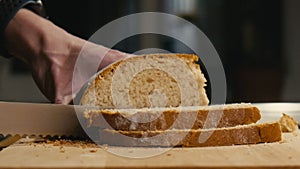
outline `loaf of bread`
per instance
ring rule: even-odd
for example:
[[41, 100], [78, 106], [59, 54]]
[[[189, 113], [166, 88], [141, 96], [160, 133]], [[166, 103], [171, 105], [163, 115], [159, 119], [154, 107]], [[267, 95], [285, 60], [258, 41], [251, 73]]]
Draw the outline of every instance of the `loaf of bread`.
[[96, 106], [100, 108], [134, 108], [157, 107], [199, 106], [208, 105], [209, 102], [204, 88], [206, 84], [206, 80], [197, 63], [198, 57], [192, 54], [147, 54], [127, 58], [114, 63], [101, 71], [90, 84], [85, 91], [79, 104], [91, 106]]
[[197, 55], [187, 54], [147, 54], [132, 57], [116, 62], [99, 72], [86, 89], [81, 99], [80, 104], [95, 108], [85, 110], [84, 115], [88, 122], [88, 126], [99, 131], [99, 143], [104, 144], [123, 146], [159, 146], [163, 147], [174, 146], [182, 146], [186, 147], [201, 146], [221, 146], [259, 143], [281, 141], [281, 128], [279, 122], [259, 124], [256, 123], [261, 117], [259, 110], [254, 105], [244, 103], [240, 104], [215, 105], [207, 106], [209, 102], [204, 88], [206, 84], [206, 80], [197, 63], [198, 59]]
[[101, 144], [106, 144], [120, 146], [155, 146], [164, 147], [175, 146], [192, 147], [215, 146], [224, 146], [235, 145], [250, 144], [275, 142], [281, 140], [281, 130], [280, 125], [277, 121], [273, 123], [255, 124], [243, 125], [232, 127], [210, 129], [186, 130], [145, 131], [120, 131], [105, 129], [99, 131]]
[[[250, 104], [243, 103], [241, 104], [228, 104], [224, 105], [202, 106], [183, 107], [171, 108], [155, 108], [133, 109], [114, 109], [92, 110], [88, 110], [85, 112], [85, 116], [89, 123], [89, 126], [104, 128], [111, 128], [116, 130], [133, 131], [161, 130], [174, 129], [199, 129], [203, 128], [228, 127], [239, 125], [255, 123], [261, 118], [260, 112], [258, 108]], [[207, 120], [208, 114], [212, 117], [214, 117], [212, 120]], [[215, 117], [220, 117], [217, 120]]]

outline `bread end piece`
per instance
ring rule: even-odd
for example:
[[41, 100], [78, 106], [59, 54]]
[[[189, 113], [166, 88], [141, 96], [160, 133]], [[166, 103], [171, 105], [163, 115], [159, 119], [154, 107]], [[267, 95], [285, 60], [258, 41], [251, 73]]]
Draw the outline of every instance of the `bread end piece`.
[[284, 113], [283, 112], [282, 116], [279, 121], [281, 128], [282, 132], [292, 132], [298, 130], [298, 121], [295, 120], [295, 119], [288, 115]]

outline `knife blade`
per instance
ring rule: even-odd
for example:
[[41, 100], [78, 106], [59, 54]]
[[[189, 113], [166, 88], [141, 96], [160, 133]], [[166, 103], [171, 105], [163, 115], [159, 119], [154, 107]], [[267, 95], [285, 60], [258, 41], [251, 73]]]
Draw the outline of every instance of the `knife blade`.
[[83, 117], [84, 106], [80, 107], [79, 105], [64, 105], [52, 104], [30, 103], [4, 102], [0, 102], [0, 134], [7, 135], [37, 135], [48, 136], [46, 135], [55, 136], [55, 135], [62, 136], [87, 137], [82, 127], [78, 117], [84, 118]]

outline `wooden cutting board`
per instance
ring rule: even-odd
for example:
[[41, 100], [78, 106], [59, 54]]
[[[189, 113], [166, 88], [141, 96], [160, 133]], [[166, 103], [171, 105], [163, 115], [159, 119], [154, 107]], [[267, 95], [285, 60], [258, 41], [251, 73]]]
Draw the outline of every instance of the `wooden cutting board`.
[[173, 148], [161, 154], [152, 157], [139, 159], [135, 158], [122, 157], [107, 151], [115, 151], [130, 156], [140, 154], [154, 153], [166, 149], [160, 148], [126, 148], [105, 146], [101, 148], [88, 148], [72, 146], [55, 146], [51, 144], [15, 144], [0, 151], [0, 168], [57, 168], [208, 168], [270, 168], [280, 168], [284, 167], [293, 168], [300, 168], [300, 131], [292, 133], [283, 134], [283, 141], [279, 143], [274, 143], [251, 145], [232, 146], [220, 147], [188, 148]]

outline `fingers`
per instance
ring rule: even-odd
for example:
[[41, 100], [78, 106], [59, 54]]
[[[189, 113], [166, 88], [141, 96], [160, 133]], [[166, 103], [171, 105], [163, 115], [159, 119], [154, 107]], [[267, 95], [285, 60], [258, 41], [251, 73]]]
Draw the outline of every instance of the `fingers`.
[[[79, 47], [75, 50], [70, 50], [76, 52], [70, 52], [69, 55], [60, 55], [54, 60], [46, 60], [50, 62], [48, 65], [51, 67], [50, 71], [45, 72], [37, 78], [36, 77], [37, 81], [41, 81], [45, 82], [47, 87], [44, 86], [42, 89], [47, 95], [47, 97], [57, 104], [73, 104], [73, 100], [84, 84], [98, 71], [115, 62], [119, 60], [124, 58], [134, 56], [117, 50], [113, 50], [100, 45], [89, 42], [86, 41], [84, 47], [82, 48], [82, 41], [78, 41], [81, 45], [72, 44], [77, 47]], [[55, 56], [58, 54], [56, 53], [50, 53]], [[48, 77], [52, 78], [47, 80], [47, 76]], [[48, 92], [51, 90], [51, 93]]]
[[63, 105], [73, 104], [73, 100], [74, 96], [72, 95], [67, 95], [62, 97], [58, 97], [55, 99], [55, 103], [58, 104], [65, 104]]

